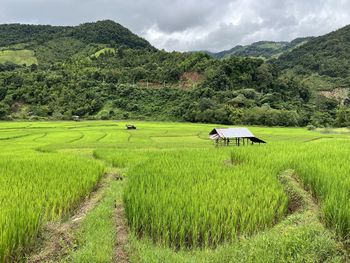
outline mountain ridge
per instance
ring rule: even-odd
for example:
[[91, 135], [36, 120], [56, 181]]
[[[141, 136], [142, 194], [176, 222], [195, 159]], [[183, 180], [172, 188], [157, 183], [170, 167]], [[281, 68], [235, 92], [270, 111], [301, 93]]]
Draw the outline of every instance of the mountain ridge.
[[348, 62], [350, 59], [350, 25], [344, 27], [313, 39], [304, 45], [297, 48], [292, 52], [284, 54], [280, 57], [278, 64], [282, 69], [293, 68], [300, 66], [307, 71], [331, 77], [347, 77], [350, 73], [350, 63]]
[[[305, 126], [309, 124], [318, 127], [334, 125], [343, 126], [350, 126], [349, 93], [341, 91], [335, 93], [319, 91], [332, 90], [338, 87], [349, 87], [349, 74], [337, 71], [339, 55], [336, 50], [347, 51], [349, 47], [350, 32], [346, 29], [340, 32], [339, 40], [335, 37], [314, 38], [303, 44], [304, 39], [295, 40], [292, 44], [283, 43], [277, 48], [271, 48], [275, 55], [288, 47], [293, 49], [276, 59], [264, 59], [260, 57], [252, 57], [249, 49], [241, 52], [245, 56], [229, 56], [224, 59], [218, 59], [202, 52], [168, 52], [154, 48], [151, 44], [117, 23], [109, 20], [93, 23], [87, 23], [74, 27], [65, 27], [6, 25], [0, 26], [0, 34], [3, 38], [0, 47], [0, 119], [70, 119], [76, 115], [89, 119], [129, 119], [168, 120], [211, 123], [295, 126]], [[327, 49], [328, 54], [317, 58], [335, 71], [335, 75], [319, 75], [323, 66], [313, 69], [309, 60], [309, 48], [320, 53]], [[269, 49], [274, 42], [257, 42], [256, 46]], [[345, 70], [349, 66], [349, 62], [342, 60]], [[335, 51], [331, 49], [336, 41], [338, 46]], [[343, 94], [341, 100], [336, 99], [339, 94]], [[298, 61], [298, 56], [304, 56], [302, 61]]]
[[[113, 40], [118, 44], [131, 44], [136, 46], [134, 47], [153, 47], [149, 42], [133, 33], [128, 29], [117, 23], [111, 20], [99, 20], [101, 21], [84, 23], [77, 26], [61, 26], [43, 25], [21, 24], [20, 23], [4, 24], [0, 24], [0, 46], [5, 46], [14, 44], [31, 42], [33, 39], [33, 34], [36, 34], [37, 41], [47, 41], [57, 37], [72, 37], [91, 43], [95, 43], [106, 44]], [[126, 35], [130, 37], [132, 41], [125, 39]]]
[[9, 24], [0, 25], [0, 47], [4, 50], [21, 50], [26, 49], [34, 51], [38, 59], [39, 63], [44, 63], [49, 64], [58, 61], [63, 61], [82, 51], [86, 57], [84, 50], [96, 48], [113, 47], [124, 47], [136, 49], [141, 49], [156, 50], [148, 41], [131, 32], [130, 30], [115, 22], [110, 20], [104, 20], [96, 22], [84, 23], [77, 26], [59, 26], [43, 25]]
[[232, 56], [253, 57], [260, 57], [266, 59], [278, 58], [281, 55], [286, 52], [289, 52], [295, 48], [306, 43], [314, 37], [301, 37], [293, 40], [289, 42], [287, 41], [258, 41], [248, 45], [237, 45], [230, 49], [218, 52], [214, 52], [206, 51], [205, 52], [212, 56], [220, 59], [225, 58]]

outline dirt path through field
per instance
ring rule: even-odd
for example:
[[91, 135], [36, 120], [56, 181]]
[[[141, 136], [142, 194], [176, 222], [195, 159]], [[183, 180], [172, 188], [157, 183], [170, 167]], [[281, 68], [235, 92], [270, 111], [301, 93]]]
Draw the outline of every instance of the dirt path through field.
[[125, 215], [125, 211], [122, 202], [116, 203], [115, 222], [116, 222], [117, 238], [115, 254], [115, 262], [122, 263], [126, 263], [130, 262], [126, 248], [128, 240], [128, 230], [127, 221]]
[[101, 199], [106, 188], [111, 181], [115, 179], [116, 175], [112, 173], [107, 173], [100, 181], [96, 188], [82, 203], [73, 215], [67, 220], [63, 222], [48, 223], [42, 233], [40, 244], [37, 249], [27, 256], [27, 262], [57, 262], [65, 256], [69, 248], [74, 246], [73, 230], [77, 229], [81, 222], [86, 216], [97, 204]]
[[305, 212], [307, 211], [317, 218], [317, 214], [319, 213], [319, 208], [317, 202], [313, 197], [312, 194], [307, 191], [304, 187], [301, 181], [297, 175], [295, 171], [290, 169], [285, 171], [279, 175], [279, 179], [283, 186], [286, 192], [289, 197], [289, 204], [288, 211], [290, 215], [297, 212]]
[[[326, 226], [322, 220], [322, 211], [320, 207], [318, 202], [309, 190], [305, 188], [305, 186], [295, 171], [290, 169], [283, 172], [279, 175], [279, 179], [283, 186], [289, 198], [289, 202], [288, 211], [290, 217], [296, 214], [302, 215], [302, 221], [299, 221], [299, 224], [307, 224], [322, 225], [326, 230]], [[345, 253], [345, 251], [350, 251], [350, 249], [347, 243], [341, 240], [337, 239], [337, 242], [346, 260], [345, 262], [350, 262], [348, 257], [348, 253]], [[336, 237], [335, 233], [331, 233], [334, 234], [334, 238]], [[294, 221], [298, 223], [298, 220]]]

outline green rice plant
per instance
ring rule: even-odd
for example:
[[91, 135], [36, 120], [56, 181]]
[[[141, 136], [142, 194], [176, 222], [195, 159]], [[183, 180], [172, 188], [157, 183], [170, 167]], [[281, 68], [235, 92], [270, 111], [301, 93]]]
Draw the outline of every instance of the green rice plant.
[[251, 127], [252, 131], [267, 141], [268, 145], [237, 147], [214, 147], [206, 135], [215, 126], [202, 124], [134, 122], [139, 129], [132, 131], [125, 131], [125, 122], [83, 122], [4, 122], [0, 124], [0, 145], [0, 261], [12, 261], [12, 256], [19, 253], [35, 240], [36, 235], [45, 222], [62, 219], [76, 207], [82, 198], [92, 191], [103, 172], [102, 162], [95, 161], [91, 158], [80, 158], [72, 154], [91, 155], [123, 170], [128, 177], [123, 197], [130, 228], [136, 236], [150, 238], [153, 242], [174, 248], [216, 247], [221, 244], [239, 242], [240, 239], [270, 228], [286, 216], [289, 200], [278, 178], [279, 174], [288, 169], [295, 170], [304, 187], [312, 193], [322, 212], [321, 221], [345, 240], [349, 239], [350, 206], [349, 201], [350, 182], [348, 161], [350, 141], [347, 134], [327, 134], [296, 128], [275, 128]]
[[293, 169], [297, 172], [305, 187], [307, 189], [313, 193], [315, 199], [323, 209], [323, 217], [326, 225], [336, 231], [338, 235], [345, 240], [349, 240], [350, 226], [350, 195], [349, 191], [350, 187], [350, 167], [346, 164], [350, 153], [350, 141], [347, 139], [333, 140], [326, 142], [322, 141], [303, 144], [293, 144], [287, 145], [284, 143], [277, 143], [271, 147], [264, 147], [255, 149], [251, 152], [251, 148], [242, 148], [237, 154], [244, 158], [248, 158], [254, 160], [254, 162], [274, 166], [279, 170]]
[[228, 166], [225, 163], [229, 157], [229, 152], [225, 150], [212, 152], [199, 150], [178, 150], [176, 151], [164, 151], [154, 155], [147, 161], [131, 169], [128, 173], [129, 179], [124, 198], [127, 215], [131, 229], [139, 236], [147, 235], [153, 240], [158, 243], [176, 248], [186, 247], [190, 248], [200, 246], [213, 247], [223, 242], [227, 242], [235, 239], [240, 235], [250, 235], [271, 226], [281, 219], [286, 212], [288, 200], [276, 177], [270, 175], [269, 167], [260, 167], [253, 164], [247, 165]]
[[11, 261], [10, 256], [21, 252], [25, 246], [33, 242], [39, 231], [43, 223], [50, 220], [58, 220], [75, 208], [82, 198], [92, 191], [103, 172], [104, 168], [94, 161], [88, 161], [82, 158], [71, 156], [65, 156], [61, 154], [33, 154], [21, 157], [9, 154], [0, 160], [0, 262], [7, 261]]
[[[222, 149], [208, 151], [188, 149], [184, 150], [168, 151], [154, 155], [146, 162], [129, 170], [129, 183], [126, 189], [124, 199], [130, 226], [138, 236], [148, 235], [155, 242], [177, 248], [202, 246], [209, 247], [232, 240], [241, 235], [249, 235], [274, 224], [284, 216], [287, 208], [288, 201], [277, 180], [278, 174], [287, 169], [293, 169], [297, 171], [306, 188], [311, 190], [323, 209], [325, 224], [334, 230], [345, 240], [349, 238], [350, 210], [349, 197], [350, 181], [348, 176], [350, 169], [346, 162], [349, 152], [349, 148], [339, 146], [349, 144], [347, 140], [332, 142], [332, 145], [317, 143], [287, 145], [283, 142], [267, 147], [248, 147], [236, 148], [234, 152]], [[236, 162], [235, 166], [225, 166], [226, 159], [231, 164]]]

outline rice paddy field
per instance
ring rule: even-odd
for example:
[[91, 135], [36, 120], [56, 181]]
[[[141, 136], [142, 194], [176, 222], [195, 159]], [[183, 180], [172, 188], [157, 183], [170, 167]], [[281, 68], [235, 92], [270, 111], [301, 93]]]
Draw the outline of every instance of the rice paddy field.
[[[82, 121], [78, 122], [0, 122], [0, 262], [32, 262], [31, 255], [38, 250], [45, 249], [42, 240], [49, 224], [62, 224], [74, 215], [83, 202], [91, 197], [103, 184], [105, 189], [100, 191], [102, 196], [73, 230], [71, 240], [59, 256], [39, 261], [62, 262], [349, 262], [350, 218], [350, 129], [308, 131], [301, 128], [281, 128], [249, 127], [255, 135], [267, 141], [266, 145], [255, 145], [215, 147], [208, 137], [209, 132], [218, 125], [154, 122], [135, 122], [137, 130], [126, 130], [124, 121]], [[123, 208], [123, 215], [127, 229], [126, 240], [122, 245], [118, 237], [118, 220], [122, 220], [115, 210], [120, 204]], [[124, 180], [107, 180], [106, 176], [112, 173]], [[117, 246], [123, 246], [123, 256]]]

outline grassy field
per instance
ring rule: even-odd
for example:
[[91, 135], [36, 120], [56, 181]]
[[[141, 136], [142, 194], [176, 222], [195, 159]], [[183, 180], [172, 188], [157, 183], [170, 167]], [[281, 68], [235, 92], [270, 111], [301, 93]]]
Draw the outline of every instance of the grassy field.
[[267, 145], [236, 147], [215, 147], [206, 134], [217, 125], [169, 123], [136, 122], [137, 130], [125, 130], [125, 122], [102, 121], [84, 122], [6, 122], [0, 123], [0, 235], [0, 261], [9, 262], [20, 260], [39, 244], [41, 234], [48, 222], [65, 222], [85, 198], [94, 190], [105, 173], [113, 172], [124, 177], [122, 181], [112, 181], [108, 184], [99, 201], [74, 231], [74, 244], [56, 261], [69, 262], [112, 262], [116, 260], [115, 249], [118, 245], [115, 212], [116, 203], [123, 204], [130, 231], [126, 248], [130, 262], [347, 262], [349, 255], [350, 211], [350, 170], [348, 163], [350, 141], [349, 130], [308, 131], [301, 128], [276, 128], [250, 127], [253, 133], [267, 141]]
[[98, 51], [94, 54], [92, 56], [96, 58], [100, 57], [101, 55], [105, 55], [107, 53], [114, 55], [116, 52], [116, 50], [112, 48], [104, 48]]
[[27, 65], [38, 64], [37, 58], [35, 56], [34, 51], [30, 50], [0, 50], [0, 63], [1, 63], [11, 62], [19, 65]]

